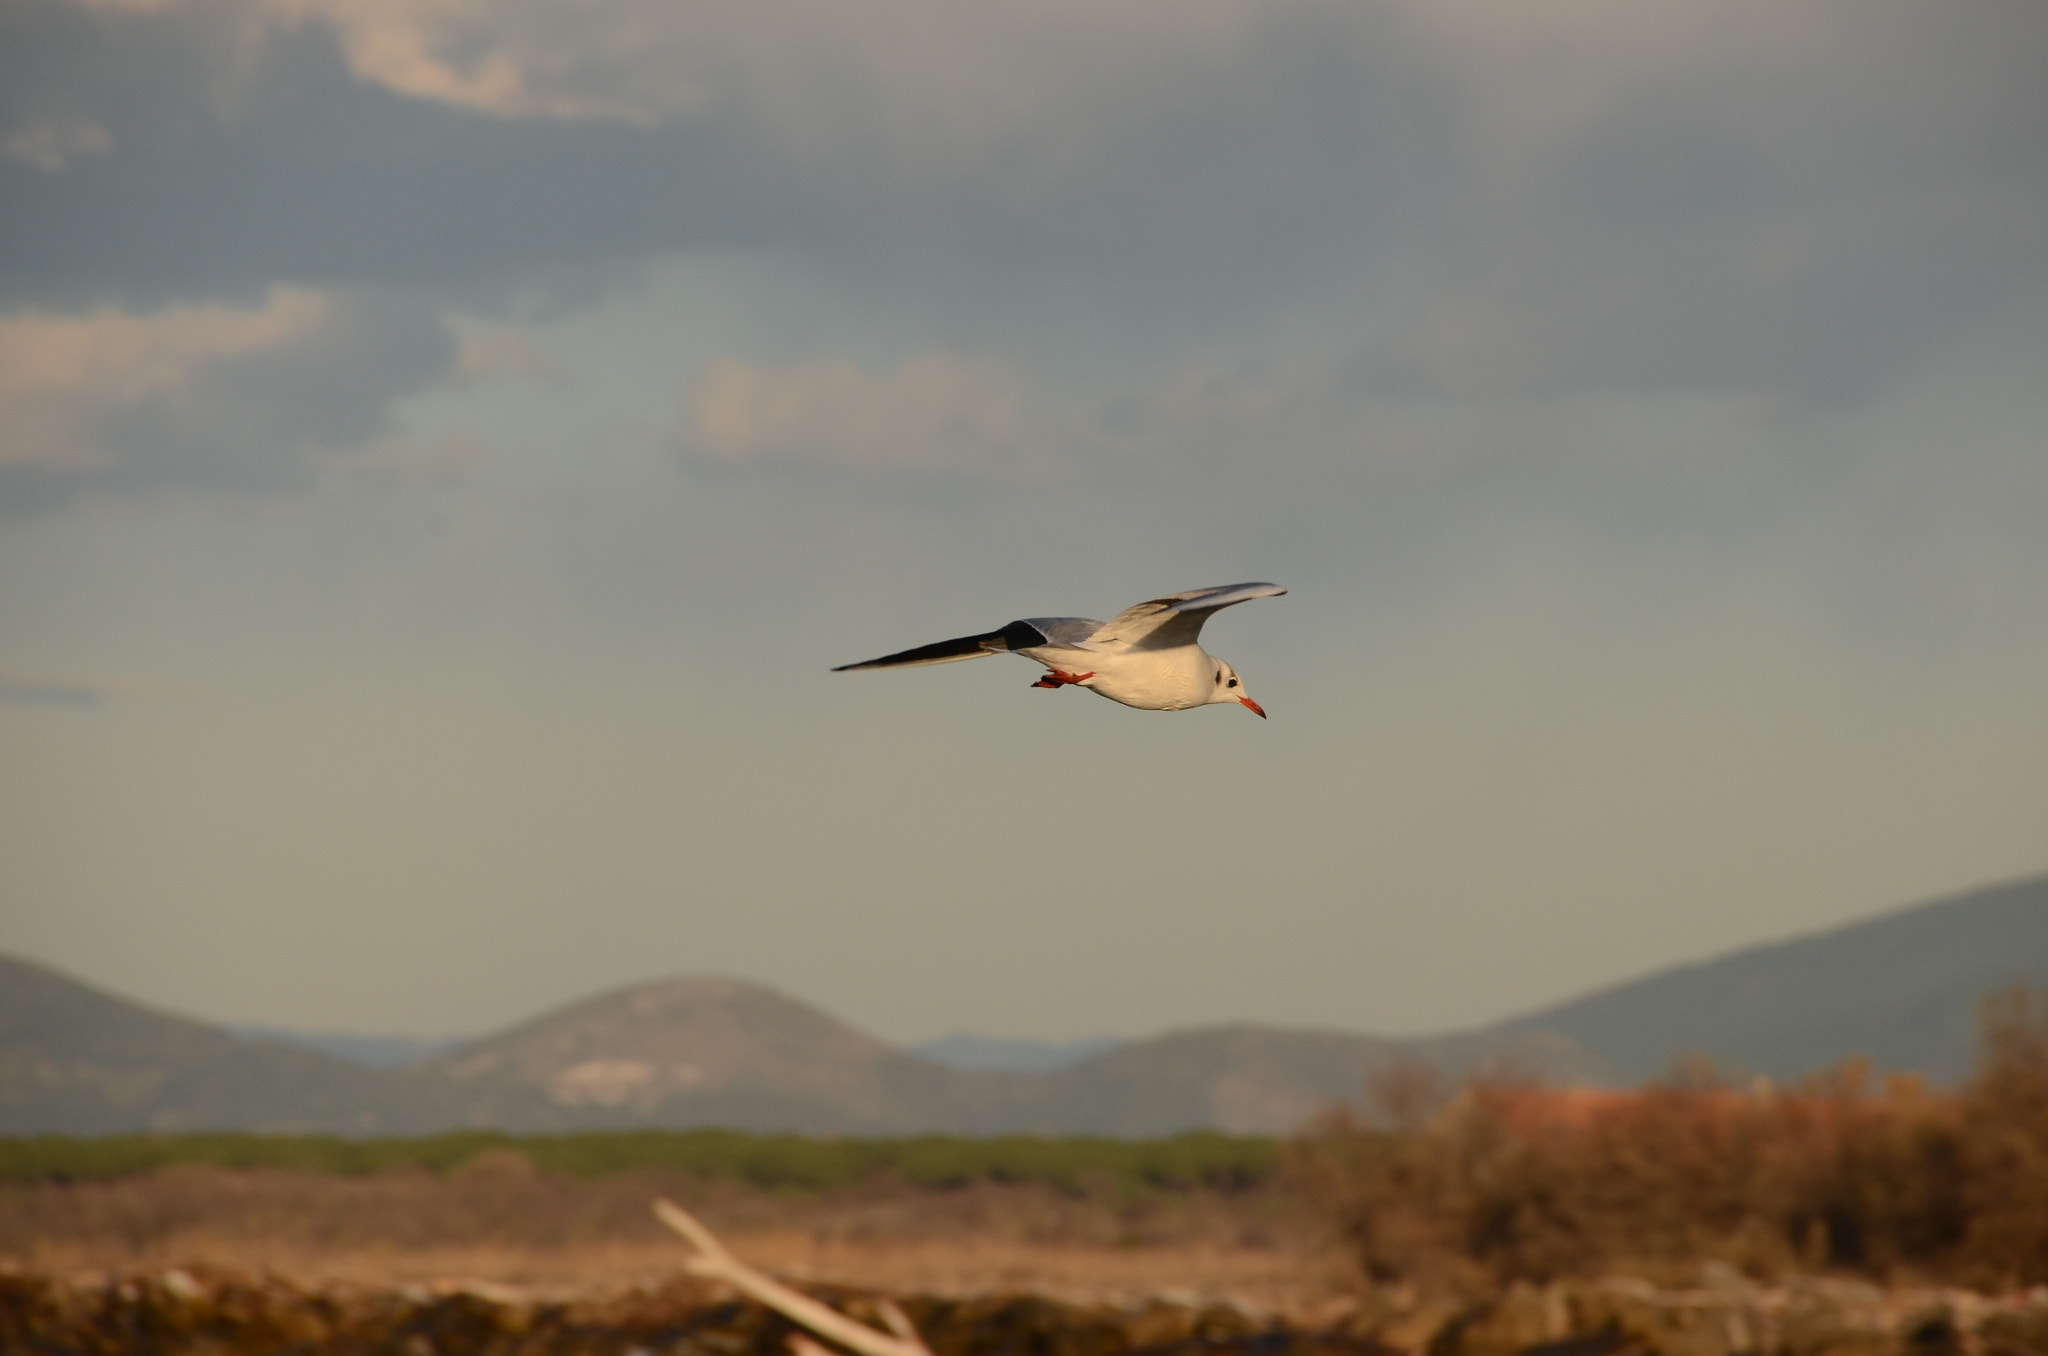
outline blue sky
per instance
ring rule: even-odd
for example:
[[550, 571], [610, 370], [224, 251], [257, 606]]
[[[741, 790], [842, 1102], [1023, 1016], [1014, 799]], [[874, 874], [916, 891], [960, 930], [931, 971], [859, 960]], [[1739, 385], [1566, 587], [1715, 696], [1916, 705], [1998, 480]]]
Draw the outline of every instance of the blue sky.
[[[2048, 867], [2048, 234], [2048, 15], [2036, 4], [1220, 0], [491, 4], [436, 0], [26, 0], [0, 13], [0, 892], [0, 946], [154, 1003], [218, 1020], [390, 1032], [474, 1032], [616, 983], [707, 970], [767, 981], [895, 1040], [966, 1028], [1054, 1039], [1241, 1018], [1405, 1033], [1477, 1023], [1647, 969]], [[849, 676], [829, 666], [1035, 614], [1105, 615], [1160, 591], [1272, 578], [1291, 594], [1221, 614], [1205, 636], [1271, 712], [1140, 713], [1031, 682], [1017, 661]]]

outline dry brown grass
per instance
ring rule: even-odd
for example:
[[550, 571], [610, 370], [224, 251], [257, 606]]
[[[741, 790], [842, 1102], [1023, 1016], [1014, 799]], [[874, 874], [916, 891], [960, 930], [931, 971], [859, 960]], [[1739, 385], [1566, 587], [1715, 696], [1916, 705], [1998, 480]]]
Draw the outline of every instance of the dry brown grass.
[[1069, 1192], [1039, 1184], [975, 1183], [955, 1189], [919, 1188], [879, 1179], [850, 1190], [796, 1195], [648, 1171], [588, 1178], [538, 1171], [516, 1154], [498, 1151], [445, 1176], [407, 1169], [357, 1177], [186, 1166], [121, 1179], [0, 1185], [0, 1259], [40, 1275], [105, 1275], [177, 1267], [278, 1274], [303, 1285], [389, 1286], [475, 1280], [540, 1293], [599, 1293], [672, 1280], [680, 1273], [684, 1250], [649, 1214], [649, 1201], [663, 1194], [681, 1201], [749, 1261], [785, 1276], [896, 1294], [1034, 1293], [1069, 1301], [1127, 1303], [1162, 1295], [1188, 1301], [1228, 1300], [1262, 1313], [1314, 1313], [1346, 1288], [1349, 1264], [1319, 1242], [1318, 1226], [1283, 1189], [1130, 1193], [1106, 1186]]

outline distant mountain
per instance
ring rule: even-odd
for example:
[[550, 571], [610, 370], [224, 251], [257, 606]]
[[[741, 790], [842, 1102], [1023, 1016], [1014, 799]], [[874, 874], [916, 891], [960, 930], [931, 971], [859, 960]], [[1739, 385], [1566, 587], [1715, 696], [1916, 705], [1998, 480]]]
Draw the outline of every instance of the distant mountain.
[[1978, 1010], [1983, 995], [2019, 981], [2048, 989], [2048, 876], [2040, 876], [1903, 909], [1841, 928], [1667, 970], [1499, 1024], [1484, 1034], [1542, 1030], [1563, 1034], [1608, 1061], [1629, 1083], [1657, 1076], [1682, 1052], [1698, 1052], [1732, 1069], [1787, 1080], [1859, 1053], [1880, 1069], [1915, 1070], [1941, 1083], [1965, 1076], [1975, 1048]]
[[721, 1125], [744, 1129], [867, 1134], [918, 1132], [1156, 1135], [1203, 1127], [1246, 1133], [1284, 1133], [1333, 1102], [1355, 1096], [1373, 1069], [1403, 1056], [1427, 1058], [1454, 1071], [1503, 1060], [1573, 1082], [1599, 1076], [1606, 1069], [1561, 1038], [1524, 1032], [1418, 1045], [1342, 1033], [1239, 1027], [1180, 1033], [1127, 1044], [1060, 1069], [1035, 1073], [960, 1070], [883, 1044], [805, 1005], [747, 981], [699, 977], [647, 983], [587, 1000], [407, 1068], [400, 1076], [443, 1123], [534, 1131], [648, 1125]]
[[235, 1024], [224, 1028], [238, 1038], [309, 1048], [371, 1068], [397, 1068], [461, 1044], [460, 1039], [369, 1035], [354, 1033], [303, 1031], [295, 1029]]
[[1431, 1059], [1454, 1069], [1501, 1058], [1569, 1080], [1597, 1077], [1603, 1068], [1563, 1038], [1525, 1033], [1415, 1044], [1342, 1033], [1239, 1027], [1176, 1033], [1127, 1044], [1055, 1070], [1033, 1073], [963, 1070], [886, 1045], [802, 1003], [743, 980], [697, 977], [643, 984], [575, 1003], [498, 1034], [387, 1071], [294, 1045], [255, 1039], [133, 1005], [38, 966], [0, 961], [0, 1134], [236, 1128], [412, 1134], [466, 1126], [537, 1132], [650, 1126], [701, 1126], [833, 1134], [938, 1132], [1151, 1135], [1198, 1128], [1278, 1134], [1359, 1089], [1374, 1067], [1403, 1056]]
[[1066, 1068], [1129, 1043], [1121, 1037], [1096, 1037], [1064, 1042], [1048, 1042], [957, 1033], [908, 1047], [910, 1052], [956, 1069], [1016, 1073], [1041, 1073]]
[[1479, 1031], [1422, 1040], [1390, 1040], [1343, 1032], [1234, 1026], [1167, 1033], [1031, 1072], [957, 1067], [970, 1059], [1042, 1059], [1084, 1051], [962, 1038], [938, 1044], [956, 1063], [889, 1046], [774, 990], [735, 979], [690, 977], [634, 986], [572, 1004], [499, 1033], [389, 1069], [312, 1048], [245, 1036], [131, 1004], [38, 965], [0, 958], [0, 1135], [235, 1128], [405, 1134], [468, 1126], [530, 1131], [711, 1125], [828, 1134], [932, 1132], [1154, 1135], [1195, 1128], [1284, 1133], [1334, 1101], [1357, 1097], [1375, 1069], [1405, 1058], [1453, 1073], [1503, 1066], [1563, 1083], [1630, 1083], [1656, 1074], [1687, 1049], [1737, 1068], [1788, 1078], [1858, 1052], [1880, 1065], [1951, 1079], [1966, 1071], [1980, 996], [2016, 980], [2048, 987], [2048, 876], [1913, 908], [1838, 930], [1671, 970]]
[[942, 1085], [961, 1074], [895, 1049], [766, 987], [733, 979], [696, 977], [638, 985], [577, 1003], [406, 1068], [397, 1076], [446, 1123], [533, 1131], [641, 1125], [720, 1125], [743, 1129], [876, 1134], [928, 1128], [919, 1104], [943, 1100]]
[[1245, 1134], [1284, 1134], [1337, 1102], [1358, 1102], [1374, 1072], [1396, 1061], [1424, 1061], [1453, 1076], [1485, 1068], [1508, 1068], [1561, 1083], [1606, 1082], [1612, 1070], [1572, 1042], [1550, 1033], [1520, 1032], [1413, 1041], [1388, 1040], [1351, 1033], [1239, 1025], [1177, 1032], [1130, 1043], [1060, 1071], [1041, 1074], [980, 1075], [981, 1086], [957, 1082], [945, 1114], [947, 1127], [964, 1133], [1099, 1134], [1146, 1138], [1201, 1127]]
[[237, 1037], [219, 1028], [143, 1008], [31, 963], [0, 957], [0, 1134], [62, 1133], [87, 1135], [231, 1126], [270, 1130], [321, 1129], [371, 1133], [388, 1125], [394, 1108], [384, 1075], [315, 1051]]

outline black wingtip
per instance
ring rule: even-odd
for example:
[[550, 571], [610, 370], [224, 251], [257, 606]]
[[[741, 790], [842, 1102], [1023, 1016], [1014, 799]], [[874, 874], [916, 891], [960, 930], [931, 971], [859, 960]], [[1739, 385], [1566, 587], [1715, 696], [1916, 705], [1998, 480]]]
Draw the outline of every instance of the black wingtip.
[[832, 672], [916, 666], [953, 661], [997, 652], [1001, 648], [1004, 632], [993, 632], [938, 642], [883, 656], [876, 659], [834, 668]]

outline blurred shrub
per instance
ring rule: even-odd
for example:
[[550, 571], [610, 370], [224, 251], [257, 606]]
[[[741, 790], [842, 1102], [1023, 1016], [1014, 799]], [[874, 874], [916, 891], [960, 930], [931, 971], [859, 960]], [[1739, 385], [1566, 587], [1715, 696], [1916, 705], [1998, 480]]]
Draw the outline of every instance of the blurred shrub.
[[1705, 1063], [1684, 1064], [1662, 1083], [1633, 1091], [1551, 1090], [1509, 1080], [1476, 1081], [1454, 1091], [1434, 1086], [1425, 1070], [1396, 1070], [1375, 1082], [1376, 1125], [1338, 1112], [1308, 1130], [1290, 1152], [1291, 1175], [1325, 1211], [1369, 1279], [1475, 1286], [1631, 1269], [1675, 1281], [1716, 1260], [1758, 1275], [1831, 1269], [1887, 1278], [1954, 1279], [1997, 1285], [2048, 1282], [2048, 1005], [2016, 989], [1987, 1001], [1978, 1071], [1955, 1093], [1932, 1092], [1915, 1078], [1893, 1077], [1875, 1086], [1861, 1061], [1850, 1061], [1788, 1088], [1729, 1086]]
[[1961, 1098], [1964, 1150], [1965, 1252], [1989, 1278], [2011, 1284], [2048, 1282], [2048, 997], [2015, 987], [1987, 1003], [1978, 1071]]

